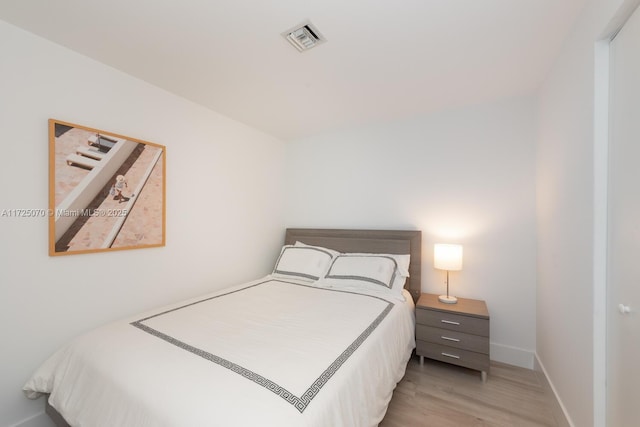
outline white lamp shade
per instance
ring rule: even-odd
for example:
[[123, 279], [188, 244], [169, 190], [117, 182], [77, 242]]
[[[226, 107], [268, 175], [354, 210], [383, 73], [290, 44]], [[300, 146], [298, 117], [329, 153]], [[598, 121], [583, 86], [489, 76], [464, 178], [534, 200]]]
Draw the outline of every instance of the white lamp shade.
[[462, 245], [452, 244], [434, 244], [434, 267], [437, 269], [452, 271], [462, 270], [463, 249]]

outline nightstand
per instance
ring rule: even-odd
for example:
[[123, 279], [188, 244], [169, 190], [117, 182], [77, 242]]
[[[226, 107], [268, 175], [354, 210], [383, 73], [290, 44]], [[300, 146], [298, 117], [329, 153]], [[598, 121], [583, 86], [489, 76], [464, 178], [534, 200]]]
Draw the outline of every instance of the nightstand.
[[439, 302], [437, 295], [422, 293], [416, 305], [416, 352], [422, 365], [425, 357], [481, 371], [482, 380], [486, 381], [490, 360], [489, 356], [490, 318], [485, 301], [459, 298], [457, 304], [447, 304]]

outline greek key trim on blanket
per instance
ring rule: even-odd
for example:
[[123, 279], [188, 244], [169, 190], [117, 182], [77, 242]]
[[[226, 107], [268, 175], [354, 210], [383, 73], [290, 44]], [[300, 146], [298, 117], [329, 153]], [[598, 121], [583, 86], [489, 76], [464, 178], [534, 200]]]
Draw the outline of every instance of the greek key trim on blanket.
[[[240, 289], [198, 301], [132, 322], [131, 325], [160, 339], [229, 370], [261, 386], [279, 396], [293, 406], [302, 414], [322, 388], [338, 370], [379, 325], [393, 308], [394, 303], [372, 295], [365, 295], [347, 291], [314, 287], [280, 280], [268, 280]], [[275, 382], [261, 375], [233, 362], [190, 345], [146, 325], [143, 322], [152, 318], [197, 304], [267, 283], [271, 281], [280, 282], [325, 291], [350, 293], [373, 298], [383, 301], [387, 304], [380, 314], [372, 322], [336, 359], [310, 386], [301, 396], [297, 396]]]

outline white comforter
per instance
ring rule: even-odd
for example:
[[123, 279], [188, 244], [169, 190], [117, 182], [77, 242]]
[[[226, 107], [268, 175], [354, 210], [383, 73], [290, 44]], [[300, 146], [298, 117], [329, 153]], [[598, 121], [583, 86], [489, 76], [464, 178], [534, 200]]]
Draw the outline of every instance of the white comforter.
[[57, 352], [40, 367], [23, 388], [30, 399], [51, 392], [50, 403], [72, 426], [297, 426], [374, 426], [383, 418], [394, 387], [404, 374], [406, 364], [414, 346], [413, 303], [407, 292], [404, 299], [370, 292], [364, 294], [293, 281], [266, 278], [102, 327], [78, 338]]

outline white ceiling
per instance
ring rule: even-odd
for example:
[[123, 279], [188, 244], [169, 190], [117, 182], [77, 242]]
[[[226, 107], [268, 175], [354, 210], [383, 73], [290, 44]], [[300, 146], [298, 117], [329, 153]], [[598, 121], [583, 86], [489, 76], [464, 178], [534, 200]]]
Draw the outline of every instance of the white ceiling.
[[[539, 86], [585, 0], [314, 0], [87, 0], [1, 0], [0, 18], [10, 23], [285, 140], [297, 138], [348, 125], [401, 118], [443, 109], [532, 93]], [[309, 51], [300, 54], [279, 34], [308, 18], [329, 41]]]

